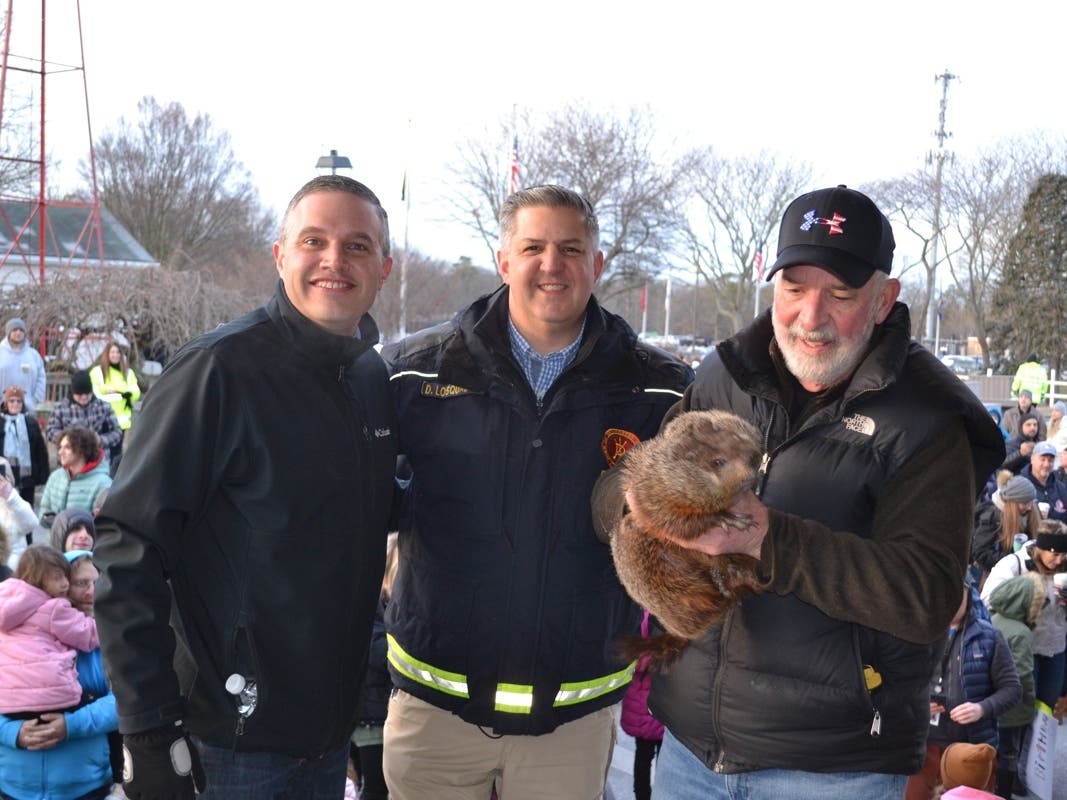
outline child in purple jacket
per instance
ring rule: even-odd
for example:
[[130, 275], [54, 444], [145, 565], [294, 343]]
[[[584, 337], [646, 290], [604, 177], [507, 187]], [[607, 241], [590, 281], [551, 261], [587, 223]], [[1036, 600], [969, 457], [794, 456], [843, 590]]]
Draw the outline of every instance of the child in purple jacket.
[[[662, 742], [664, 727], [648, 710], [648, 697], [651, 685], [651, 675], [648, 669], [647, 656], [643, 656], [638, 661], [633, 679], [622, 701], [621, 722], [622, 730], [635, 738], [635, 751], [633, 771], [635, 800], [649, 800], [651, 796], [651, 766]], [[646, 609], [640, 630], [643, 637], [648, 637], [649, 613]]]

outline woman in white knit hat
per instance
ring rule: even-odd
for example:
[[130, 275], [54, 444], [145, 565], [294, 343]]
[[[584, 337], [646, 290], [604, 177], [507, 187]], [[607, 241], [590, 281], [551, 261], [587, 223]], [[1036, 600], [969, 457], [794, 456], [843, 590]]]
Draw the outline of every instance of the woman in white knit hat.
[[1063, 401], [1057, 401], [1052, 405], [1046, 439], [1056, 447], [1058, 452], [1062, 452], [1067, 449], [1067, 413], [1067, 404]]

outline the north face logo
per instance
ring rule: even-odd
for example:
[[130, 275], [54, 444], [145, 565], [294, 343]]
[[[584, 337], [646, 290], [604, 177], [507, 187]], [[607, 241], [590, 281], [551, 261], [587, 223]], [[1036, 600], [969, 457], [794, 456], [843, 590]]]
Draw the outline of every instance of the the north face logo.
[[858, 414], [854, 414], [847, 417], [843, 418], [843, 423], [848, 430], [865, 435], [870, 436], [874, 434], [876, 427], [874, 420], [869, 417]]

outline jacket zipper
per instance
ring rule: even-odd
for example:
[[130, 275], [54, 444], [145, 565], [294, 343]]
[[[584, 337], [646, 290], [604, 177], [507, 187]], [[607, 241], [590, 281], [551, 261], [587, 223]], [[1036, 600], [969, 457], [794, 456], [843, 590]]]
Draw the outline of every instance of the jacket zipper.
[[[725, 770], [726, 752], [726, 744], [723, 737], [722, 730], [718, 722], [721, 702], [721, 686], [724, 679], [725, 661], [721, 659], [721, 667], [717, 672], [712, 689], [712, 703], [713, 707], [712, 720], [712, 726], [719, 749], [718, 757], [712, 768], [714, 772], [722, 774]], [[725, 652], [736, 609], [725, 618], [719, 642], [720, 653]]]

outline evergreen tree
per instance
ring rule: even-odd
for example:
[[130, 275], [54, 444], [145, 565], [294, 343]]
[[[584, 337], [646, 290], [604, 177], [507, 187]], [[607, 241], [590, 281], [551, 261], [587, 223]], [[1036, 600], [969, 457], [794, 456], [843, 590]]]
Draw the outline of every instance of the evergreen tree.
[[994, 353], [1004, 353], [1008, 369], [1034, 352], [1058, 373], [1062, 372], [1067, 341], [1064, 334], [1067, 329], [1067, 182], [1067, 176], [1048, 174], [1036, 181], [1024, 207], [1019, 231], [1013, 238], [994, 294], [992, 314], [994, 321], [990, 334]]

